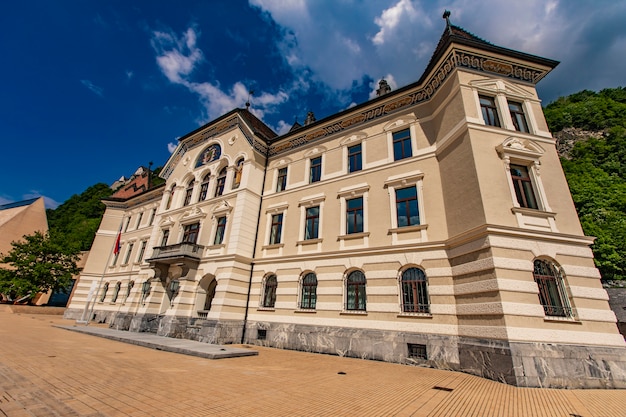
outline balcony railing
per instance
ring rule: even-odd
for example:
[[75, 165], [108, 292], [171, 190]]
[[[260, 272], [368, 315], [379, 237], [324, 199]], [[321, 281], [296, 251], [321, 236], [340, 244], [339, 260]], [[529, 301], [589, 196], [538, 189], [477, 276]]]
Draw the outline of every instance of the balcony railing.
[[154, 247], [151, 259], [152, 260], [166, 259], [186, 257], [200, 259], [202, 255], [203, 246], [188, 242], [184, 242], [178, 244], [156, 247]]

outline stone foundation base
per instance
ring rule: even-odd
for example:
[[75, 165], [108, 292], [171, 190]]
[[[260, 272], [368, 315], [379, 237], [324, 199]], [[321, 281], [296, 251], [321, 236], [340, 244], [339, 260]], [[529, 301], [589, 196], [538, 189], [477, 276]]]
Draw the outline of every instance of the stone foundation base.
[[249, 322], [246, 331], [245, 343], [286, 349], [329, 354], [398, 363], [428, 366], [439, 369], [456, 370], [521, 387], [568, 388], [626, 388], [626, 348], [618, 348], [540, 343], [525, 343], [461, 337], [360, 329], [327, 327], [261, 322]]
[[[542, 343], [525, 343], [463, 337], [362, 329], [316, 326], [263, 322], [248, 322], [244, 342], [249, 344], [317, 353], [321, 353], [460, 371], [520, 387], [567, 388], [626, 388], [626, 348], [620, 348]], [[208, 320], [196, 318], [152, 315], [133, 315], [126, 313], [94, 311], [94, 320], [109, 323], [111, 328], [140, 332], [149, 332], [168, 337], [189, 339], [214, 344], [235, 344], [241, 342], [243, 323], [239, 321]], [[65, 319], [80, 319], [84, 311], [67, 309], [64, 315]]]

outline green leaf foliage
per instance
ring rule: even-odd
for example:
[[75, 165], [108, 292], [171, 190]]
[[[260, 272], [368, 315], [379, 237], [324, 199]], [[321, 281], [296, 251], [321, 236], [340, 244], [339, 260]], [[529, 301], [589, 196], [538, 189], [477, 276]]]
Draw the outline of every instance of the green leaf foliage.
[[99, 183], [90, 187], [79, 195], [74, 195], [54, 210], [48, 209], [47, 214], [48, 222], [51, 235], [61, 237], [77, 244], [80, 250], [89, 250], [91, 246], [102, 217], [105, 211], [105, 207], [101, 200], [112, 195], [112, 190], [107, 184]]
[[31, 235], [25, 235], [22, 240], [12, 242], [12, 250], [7, 254], [1, 255], [0, 261], [6, 265], [0, 268], [0, 293], [7, 295], [13, 300], [25, 299], [30, 301], [38, 292], [57, 291], [64, 291], [70, 285], [73, 275], [79, 274], [80, 270], [77, 266], [80, 252], [78, 247], [63, 238], [54, 238], [47, 234], [36, 232]]
[[598, 93], [586, 90], [558, 100], [547, 106], [544, 110], [550, 129], [554, 132], [570, 127], [593, 131], [602, 131], [603, 135], [599, 138], [590, 137], [576, 142], [572, 150], [570, 159], [561, 159], [562, 164], [584, 232], [597, 238], [592, 247], [596, 264], [604, 280], [615, 280], [626, 279], [626, 88], [603, 89]]

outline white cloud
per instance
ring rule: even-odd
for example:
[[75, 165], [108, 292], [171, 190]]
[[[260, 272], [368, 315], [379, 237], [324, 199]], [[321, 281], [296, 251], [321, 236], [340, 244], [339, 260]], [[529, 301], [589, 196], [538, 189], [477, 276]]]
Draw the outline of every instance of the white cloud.
[[14, 199], [11, 198], [7, 196], [0, 196], [0, 205], [3, 205], [8, 204], [14, 202]]
[[278, 135], [282, 135], [286, 133], [290, 130], [293, 125], [291, 124], [286, 123], [284, 120], [280, 120], [277, 126], [273, 129]]
[[410, 0], [400, 0], [397, 4], [383, 11], [380, 17], [376, 17], [374, 21], [381, 28], [372, 39], [372, 42], [376, 45], [383, 45], [390, 33], [394, 31], [404, 17], [408, 18], [409, 22], [415, 20], [418, 14]]
[[83, 79], [79, 81], [86, 87], [90, 90], [97, 95], [101, 97], [103, 96], [103, 90], [102, 88], [97, 86], [90, 81], [88, 80]]
[[[223, 91], [218, 83], [212, 83], [207, 81], [199, 82], [192, 80], [192, 74], [197, 65], [204, 60], [202, 51], [196, 45], [198, 35], [193, 28], [188, 28], [184, 34], [179, 38], [174, 34], [170, 32], [154, 31], [151, 43], [157, 54], [156, 61], [163, 74], [167, 77], [170, 82], [184, 86], [190, 91], [197, 94], [205, 107], [207, 119], [211, 120], [238, 107], [242, 107], [249, 97], [249, 89], [241, 82], [236, 82], [229, 91]], [[276, 106], [287, 101], [288, 95], [284, 92], [280, 91], [275, 94], [264, 92], [253, 98], [251, 111], [258, 117], [262, 119], [266, 113], [274, 112]]]
[[22, 195], [22, 200], [26, 200], [36, 198], [43, 197], [44, 201], [44, 204], [45, 208], [54, 209], [55, 209], [62, 203], [60, 203], [49, 197], [42, 195], [39, 191], [35, 190], [32, 190], [28, 193], [24, 193], [26, 194]]
[[175, 34], [158, 31], [153, 32], [152, 45], [158, 55], [156, 59], [159, 66], [164, 75], [173, 83], [184, 84], [185, 82], [184, 77], [189, 76], [193, 71], [198, 63], [203, 60], [203, 55], [200, 49], [196, 45], [197, 35], [194, 28], [188, 28], [184, 34], [178, 39]]
[[132, 79], [134, 75], [134, 72], [130, 70], [127, 70], [125, 73], [128, 80]]
[[167, 145], [168, 152], [171, 154], [174, 152], [177, 147], [177, 144], [173, 142], [169, 142]]

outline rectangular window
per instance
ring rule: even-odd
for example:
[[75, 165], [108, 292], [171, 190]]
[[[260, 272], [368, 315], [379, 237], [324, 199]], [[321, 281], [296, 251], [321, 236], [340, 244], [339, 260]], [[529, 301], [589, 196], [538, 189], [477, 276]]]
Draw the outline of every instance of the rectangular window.
[[415, 186], [405, 188], [396, 190], [396, 201], [397, 223], [398, 227], [412, 226], [420, 224], [417, 195], [417, 190]]
[[282, 191], [286, 189], [287, 179], [287, 167], [283, 167], [285, 168], [281, 168], [278, 170], [277, 185], [276, 191], [278, 192]]
[[312, 159], [311, 158], [310, 165], [311, 163], [310, 170], [310, 183], [312, 183], [320, 181], [321, 177], [322, 167], [322, 157], [317, 157]]
[[399, 160], [407, 158], [412, 156], [411, 137], [409, 128], [404, 130], [393, 133], [393, 144], [394, 160]]
[[152, 226], [153, 224], [156, 212], [156, 208], [154, 209], [152, 209], [149, 221], [149, 226]]
[[363, 197], [360, 197], [352, 199], [346, 201], [346, 233], [349, 234], [356, 233], [360, 233], [364, 231], [363, 224]]
[[214, 242], [215, 245], [221, 244], [223, 243], [226, 225], [226, 217], [219, 217], [217, 220], [217, 227]]
[[167, 246], [169, 235], [169, 229], [165, 229], [167, 230], [163, 230], [163, 233], [160, 246]]
[[272, 215], [272, 221], [271, 226], [270, 239], [269, 244], [277, 244], [281, 243], [281, 238], [283, 219], [283, 213]]
[[184, 226], [183, 243], [191, 243], [195, 244], [197, 241], [199, 229], [199, 223], [193, 223], [195, 224], [186, 225]]
[[348, 148], [348, 171], [349, 173], [358, 171], [362, 170], [362, 145], [358, 144]]
[[517, 200], [520, 206], [525, 208], [538, 209], [538, 205], [535, 196], [531, 179], [529, 175], [528, 169], [526, 166], [510, 164], [510, 168], [511, 176]]
[[528, 133], [529, 131], [528, 126], [524, 112], [523, 107], [521, 103], [513, 102], [509, 102], [508, 104], [511, 117], [515, 130]]
[[486, 125], [501, 127], [500, 123], [497, 109], [494, 97], [479, 96], [480, 105], [483, 118]]
[[124, 261], [124, 265], [128, 264], [131, 254], [134, 245], [133, 243], [129, 243], [128, 248]]
[[319, 205], [314, 207], [310, 207], [306, 209], [305, 233], [304, 240], [313, 239], [317, 239], [319, 235]]
[[127, 219], [124, 229], [124, 233], [125, 232], [128, 230], [131, 219], [130, 215]]
[[137, 262], [141, 262], [143, 259], [147, 243], [145, 240], [141, 242], [140, 250], [137, 258]]

